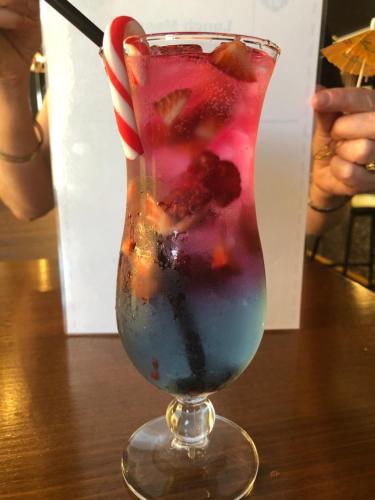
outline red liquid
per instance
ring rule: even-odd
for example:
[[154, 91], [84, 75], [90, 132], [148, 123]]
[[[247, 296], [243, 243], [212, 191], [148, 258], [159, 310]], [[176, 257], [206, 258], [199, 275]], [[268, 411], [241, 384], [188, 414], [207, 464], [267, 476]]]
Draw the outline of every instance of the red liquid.
[[[266, 88], [275, 63], [273, 59], [265, 53], [254, 49], [249, 49], [249, 55], [256, 80], [252, 82], [239, 81], [210, 63], [210, 54], [199, 53], [176, 55], [163, 55], [148, 57], [128, 57], [125, 61], [133, 74], [145, 74], [145, 85], [132, 85], [132, 95], [135, 113], [141, 138], [145, 151], [146, 163], [156, 169], [157, 181], [167, 183], [169, 189], [171, 181], [187, 170], [189, 166], [201, 151], [208, 150], [218, 155], [221, 159], [233, 162], [241, 174], [242, 194], [246, 203], [250, 203], [249, 194], [253, 193], [252, 165], [254, 156], [254, 149], [260, 114]], [[172, 123], [167, 125], [155, 108], [155, 104], [177, 90], [185, 89], [191, 92], [186, 104]]]

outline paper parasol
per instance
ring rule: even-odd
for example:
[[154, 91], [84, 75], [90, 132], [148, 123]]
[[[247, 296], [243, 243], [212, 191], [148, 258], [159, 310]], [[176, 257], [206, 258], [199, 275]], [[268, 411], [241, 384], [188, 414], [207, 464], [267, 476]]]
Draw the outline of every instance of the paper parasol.
[[375, 18], [373, 18], [369, 29], [363, 30], [356, 34], [336, 40], [333, 44], [322, 49], [323, 55], [332, 63], [339, 68], [341, 72], [353, 75], [358, 75], [357, 87], [361, 86], [363, 77], [369, 77], [375, 75]]

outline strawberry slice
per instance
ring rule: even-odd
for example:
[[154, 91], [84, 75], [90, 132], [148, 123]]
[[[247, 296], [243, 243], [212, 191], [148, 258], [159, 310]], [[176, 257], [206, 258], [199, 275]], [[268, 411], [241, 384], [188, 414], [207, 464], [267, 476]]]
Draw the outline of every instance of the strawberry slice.
[[222, 244], [218, 244], [214, 248], [213, 247], [211, 268], [214, 269], [219, 269], [228, 266], [230, 262], [230, 257], [228, 249]]
[[247, 48], [245, 44], [238, 40], [230, 42], [222, 42], [209, 56], [210, 62], [219, 69], [235, 79], [242, 81], [252, 82], [256, 81], [256, 75], [251, 63], [251, 51]]
[[161, 117], [166, 125], [171, 125], [172, 123], [178, 116], [186, 105], [191, 95], [191, 90], [186, 88], [184, 89], [178, 89], [170, 93], [164, 97], [160, 100], [154, 103], [154, 107], [157, 112]]
[[130, 283], [133, 292], [136, 297], [144, 303], [147, 303], [157, 292], [160, 286], [160, 271], [158, 267], [152, 259], [136, 258], [133, 262], [132, 271], [132, 275]]
[[130, 239], [126, 239], [122, 244], [121, 249], [124, 255], [125, 255], [129, 256], [134, 250], [136, 246], [136, 242], [134, 240]]
[[226, 120], [221, 117], [212, 116], [212, 117], [203, 118], [198, 124], [195, 130], [195, 136], [202, 140], [207, 142], [211, 141], [222, 128], [225, 124]]
[[226, 271], [230, 273], [236, 273], [240, 272], [240, 268], [239, 264], [235, 261], [231, 252], [224, 242], [219, 244], [215, 245], [212, 252], [211, 269], [216, 271], [220, 270], [222, 271]]
[[220, 105], [209, 103], [198, 107], [188, 112], [183, 112], [174, 122], [170, 130], [170, 138], [171, 142], [178, 142], [196, 139], [206, 142], [209, 142], [223, 127], [230, 117], [230, 110], [226, 110], [225, 103], [220, 103]]
[[152, 224], [157, 232], [163, 235], [167, 234], [172, 230], [173, 224], [171, 218], [155, 200], [149, 192], [146, 196], [145, 210], [146, 218], [148, 222]]

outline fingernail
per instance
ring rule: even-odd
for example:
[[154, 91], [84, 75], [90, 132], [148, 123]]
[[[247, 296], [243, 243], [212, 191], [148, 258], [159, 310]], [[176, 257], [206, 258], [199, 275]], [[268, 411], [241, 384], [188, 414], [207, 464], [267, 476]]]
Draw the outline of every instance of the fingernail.
[[323, 108], [329, 105], [330, 101], [330, 95], [328, 92], [322, 91], [320, 92], [319, 92], [314, 95], [313, 102], [314, 105], [320, 108]]

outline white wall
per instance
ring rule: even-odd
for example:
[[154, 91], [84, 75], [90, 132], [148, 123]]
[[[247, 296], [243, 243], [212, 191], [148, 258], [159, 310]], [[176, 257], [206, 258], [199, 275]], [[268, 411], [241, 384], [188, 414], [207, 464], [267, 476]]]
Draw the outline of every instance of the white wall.
[[[315, 87], [322, 0], [215, 0], [180, 2], [165, 0], [113, 0], [106, 2], [87, 0], [73, 0], [74, 4], [103, 29], [109, 20], [117, 15], [124, 14], [137, 18], [145, 28], [146, 32], [200, 30], [240, 33], [269, 38], [281, 46], [282, 52], [268, 92], [258, 143], [256, 166], [256, 190], [257, 208], [265, 257], [268, 287], [268, 328], [297, 328], [299, 323], [306, 199], [307, 195], [312, 115], [309, 100]], [[59, 209], [60, 249], [66, 329], [70, 333], [103, 333], [116, 331], [114, 307], [116, 269], [125, 207], [125, 175], [123, 155], [115, 127], [106, 79], [97, 48], [42, 1], [42, 14], [49, 72], [51, 111], [51, 134], [54, 180]]]

